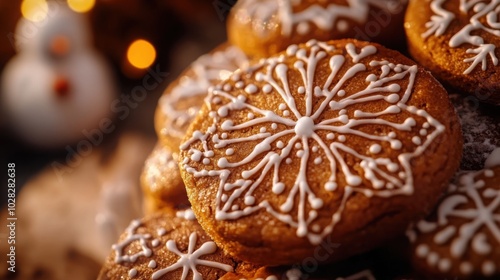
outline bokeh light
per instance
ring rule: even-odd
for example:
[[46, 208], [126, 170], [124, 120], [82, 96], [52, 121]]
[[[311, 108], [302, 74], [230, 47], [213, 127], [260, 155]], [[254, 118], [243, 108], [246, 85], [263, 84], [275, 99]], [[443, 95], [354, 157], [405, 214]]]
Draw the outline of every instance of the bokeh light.
[[156, 51], [154, 47], [151, 43], [147, 41], [142, 39], [138, 39], [133, 42], [129, 47], [127, 51], [127, 58], [130, 64], [135, 67], [141, 69], [145, 69], [151, 66], [154, 61], [155, 61], [156, 57]]
[[48, 11], [48, 5], [46, 1], [44, 0], [24, 0], [21, 4], [21, 12], [23, 17], [29, 20], [34, 22], [38, 22], [42, 21], [46, 18]]
[[95, 0], [68, 0], [68, 6], [74, 11], [80, 13], [84, 13], [89, 11], [93, 8], [95, 4]]

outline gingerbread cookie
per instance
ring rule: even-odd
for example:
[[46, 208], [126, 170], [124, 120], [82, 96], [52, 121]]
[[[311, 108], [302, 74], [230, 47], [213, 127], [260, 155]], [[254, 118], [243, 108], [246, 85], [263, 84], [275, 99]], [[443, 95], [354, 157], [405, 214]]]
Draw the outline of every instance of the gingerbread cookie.
[[500, 23], [497, 17], [500, 11], [500, 2], [496, 1], [435, 0], [428, 1], [410, 1], [405, 21], [405, 25], [407, 33], [409, 51], [415, 60], [433, 72], [435, 76], [456, 88], [473, 95], [484, 101], [500, 105], [500, 82], [500, 67], [498, 63], [498, 56], [500, 52], [497, 48], [500, 44]]
[[464, 96], [457, 94], [450, 94], [450, 98], [457, 111], [457, 113], [460, 119], [463, 133], [464, 144], [463, 149], [463, 157], [461, 163], [461, 169], [466, 170], [480, 170], [484, 168], [484, 163], [490, 154], [496, 147], [500, 147], [500, 115], [497, 108], [488, 104], [481, 103], [474, 96]]
[[500, 147], [492, 153], [485, 164], [487, 169], [479, 171], [461, 173], [455, 184], [450, 185], [448, 193], [439, 204], [434, 214], [430, 217], [417, 223], [408, 233], [412, 246], [414, 264], [418, 270], [432, 277], [467, 279], [481, 279], [485, 278], [496, 279], [500, 276], [500, 228], [498, 224], [500, 220]]
[[144, 195], [144, 208], [146, 213], [152, 213], [160, 209], [167, 207], [176, 207], [184, 205], [189, 205], [185, 188], [179, 170], [177, 162], [178, 155], [170, 151], [168, 147], [157, 145], [146, 161], [141, 177], [141, 184]]
[[341, 40], [328, 42], [311, 41], [302, 45], [292, 45], [285, 51], [251, 66], [245, 71], [237, 71], [228, 79], [211, 90], [206, 102], [188, 131], [180, 153], [181, 171], [193, 209], [203, 227], [216, 243], [229, 253], [246, 261], [276, 265], [296, 263], [312, 255], [316, 246], [326, 239], [343, 245], [323, 261], [341, 259], [368, 250], [401, 233], [408, 224], [430, 211], [458, 167], [461, 154], [461, 136], [459, 122], [445, 90], [428, 72], [400, 54], [375, 44], [353, 40]]
[[284, 50], [291, 44], [304, 43], [311, 39], [326, 41], [331, 39], [352, 38], [361, 40], [378, 42], [393, 47], [402, 45], [400, 38], [404, 38], [403, 21], [407, 0], [388, 1], [384, 0], [260, 0], [239, 0], [233, 8], [228, 18], [227, 26], [229, 42], [237, 46], [250, 56], [258, 58], [269, 56]]
[[115, 279], [221, 279], [227, 280], [256, 279], [276, 280], [281, 279], [300, 280], [302, 275], [300, 269], [294, 268], [274, 268], [263, 266], [258, 266], [236, 260], [222, 251], [201, 228], [190, 209], [186, 209], [178, 212], [162, 211], [147, 216], [141, 220], [133, 220], [117, 243], [112, 246], [112, 250], [100, 272], [98, 280]]
[[155, 127], [158, 135], [163, 144], [169, 147], [171, 151], [176, 152], [187, 128], [199, 110], [208, 91], [208, 88], [227, 77], [233, 71], [246, 65], [248, 61], [245, 55], [237, 48], [228, 44], [223, 44], [210, 53], [202, 56], [192, 63], [177, 80], [170, 84], [159, 101], [155, 116]]

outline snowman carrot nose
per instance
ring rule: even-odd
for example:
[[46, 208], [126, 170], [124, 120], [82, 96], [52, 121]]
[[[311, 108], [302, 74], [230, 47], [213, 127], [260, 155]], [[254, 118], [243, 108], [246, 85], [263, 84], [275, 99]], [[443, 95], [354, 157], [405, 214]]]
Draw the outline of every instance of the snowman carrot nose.
[[53, 86], [54, 93], [55, 93], [57, 97], [62, 99], [63, 98], [67, 97], [69, 94], [70, 86], [67, 78], [62, 76], [58, 76], [54, 81]]
[[50, 52], [53, 56], [58, 57], [62, 57], [66, 55], [69, 52], [70, 48], [70, 42], [67, 37], [63, 35], [60, 35], [55, 37], [51, 40], [50, 47]]

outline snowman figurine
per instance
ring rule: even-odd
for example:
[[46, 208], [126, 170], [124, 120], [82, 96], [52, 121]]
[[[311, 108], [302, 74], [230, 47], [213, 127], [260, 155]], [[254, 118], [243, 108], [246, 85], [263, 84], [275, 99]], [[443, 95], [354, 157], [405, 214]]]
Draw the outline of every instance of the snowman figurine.
[[98, 129], [100, 123], [111, 115], [111, 105], [116, 89], [108, 66], [105, 61], [91, 46], [91, 36], [87, 20], [83, 15], [74, 12], [60, 2], [49, 1], [47, 13], [44, 20], [37, 22], [32, 22], [24, 18], [19, 21], [15, 33], [17, 54], [7, 64], [1, 78], [1, 104], [8, 125], [26, 142], [40, 148], [59, 148], [65, 145], [73, 144], [84, 137], [84, 132]]

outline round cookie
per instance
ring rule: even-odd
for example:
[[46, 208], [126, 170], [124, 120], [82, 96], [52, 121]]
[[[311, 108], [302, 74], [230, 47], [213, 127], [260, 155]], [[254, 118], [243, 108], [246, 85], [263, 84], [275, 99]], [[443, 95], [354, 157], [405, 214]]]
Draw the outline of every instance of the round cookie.
[[408, 231], [408, 235], [412, 244], [412, 257], [414, 265], [418, 271], [422, 271], [428, 276], [445, 278], [462, 279], [497, 279], [500, 275], [500, 228], [498, 224], [500, 217], [500, 149], [498, 147], [486, 162], [486, 170], [461, 173], [455, 184], [451, 184], [448, 192], [437, 207], [435, 213], [428, 218], [417, 223], [414, 228]]
[[187, 209], [175, 212], [169, 211], [160, 211], [147, 216], [141, 220], [134, 220], [124, 232], [117, 243], [113, 245], [111, 253], [107, 258], [99, 274], [98, 280], [115, 279], [222, 279], [228, 280], [257, 279], [275, 280], [284, 279], [299, 280], [302, 274], [298, 268], [277, 268], [263, 267], [241, 262], [224, 253], [208, 236], [197, 222], [191, 210]]
[[474, 95], [481, 100], [500, 105], [500, 65], [498, 65], [498, 59], [500, 52], [497, 48], [500, 44], [500, 24], [497, 18], [500, 10], [500, 2], [495, 1], [430, 0], [432, 1], [410, 1], [405, 20], [405, 25], [408, 42], [408, 50], [415, 60], [433, 72], [437, 78], [464, 92]]
[[459, 165], [462, 144], [459, 122], [445, 90], [428, 72], [400, 54], [375, 44], [353, 40], [324, 42], [311, 41], [302, 45], [291, 45], [286, 51], [252, 65], [245, 71], [237, 71], [228, 79], [211, 90], [206, 102], [188, 131], [180, 153], [181, 173], [194, 211], [200, 223], [217, 244], [229, 253], [246, 261], [274, 265], [295, 263], [313, 255], [315, 247], [325, 241], [342, 244], [326, 261], [338, 260], [371, 249], [401, 233], [411, 221], [417, 220], [431, 210]]
[[484, 162], [490, 154], [496, 147], [500, 147], [500, 114], [498, 114], [498, 108], [489, 104], [480, 103], [474, 96], [465, 96], [458, 94], [450, 94], [450, 98], [455, 108], [460, 119], [463, 135], [464, 142], [463, 151], [463, 155], [461, 163], [461, 169], [466, 170], [480, 170], [484, 168]]
[[246, 65], [248, 61], [245, 55], [237, 48], [226, 43], [218, 47], [208, 54], [202, 56], [195, 61], [173, 82], [168, 87], [159, 101], [155, 115], [155, 125], [156, 131], [162, 143], [170, 148], [171, 151], [177, 152], [180, 143], [189, 125], [199, 110], [208, 92], [208, 88], [214, 85], [226, 77], [235, 70]]
[[144, 207], [145, 213], [152, 213], [160, 209], [167, 207], [176, 207], [189, 204], [184, 184], [180, 175], [178, 164], [177, 165], [178, 154], [171, 152], [169, 148], [158, 144], [157, 145], [146, 161], [141, 176], [141, 185], [144, 196]]
[[257, 0], [239, 0], [229, 14], [227, 25], [228, 37], [229, 42], [237, 46], [250, 56], [256, 58], [267, 57], [284, 50], [291, 44], [304, 43], [311, 39], [324, 41], [333, 39], [350, 38], [367, 41], [375, 41], [391, 47], [399, 47], [404, 44], [399, 38], [404, 38], [403, 20], [407, 1], [403, 0], [388, 1], [384, 0]]

